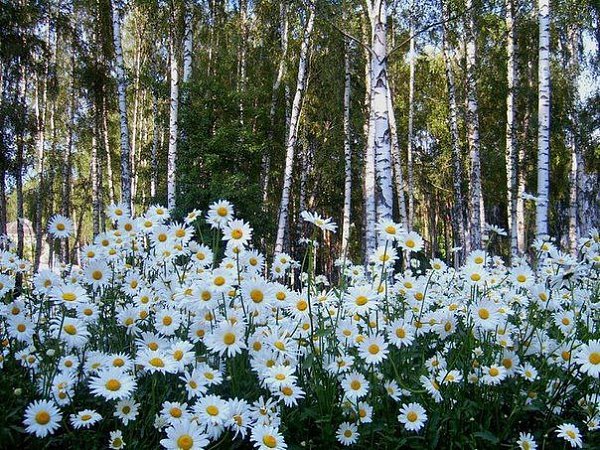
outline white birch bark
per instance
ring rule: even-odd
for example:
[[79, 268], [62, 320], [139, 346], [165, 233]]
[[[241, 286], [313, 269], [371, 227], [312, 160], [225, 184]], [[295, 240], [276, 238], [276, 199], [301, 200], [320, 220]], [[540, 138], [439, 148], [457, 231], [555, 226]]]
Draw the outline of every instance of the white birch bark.
[[[572, 98], [572, 102], [569, 115], [569, 129], [567, 133], [567, 144], [570, 150], [571, 162], [569, 176], [569, 246], [572, 255], [576, 255], [578, 246], [579, 233], [578, 218], [579, 183], [578, 176], [580, 173], [579, 167], [581, 156], [576, 134], [576, 120], [579, 100], [576, 88]], [[568, 47], [569, 53], [568, 66], [569, 76], [577, 85], [579, 72], [578, 55], [579, 34], [575, 28], [571, 27], [568, 34]]]
[[151, 153], [151, 168], [150, 191], [150, 195], [154, 203], [156, 198], [156, 194], [158, 170], [158, 162], [157, 155], [158, 157], [159, 137], [160, 121], [158, 107], [158, 91], [155, 87], [153, 90], [153, 120], [154, 124], [153, 133], [153, 141]]
[[374, 141], [375, 167], [377, 186], [376, 204], [377, 220], [391, 220], [393, 209], [393, 195], [391, 149], [387, 97], [388, 93], [387, 66], [387, 2], [383, 0], [369, 0], [369, 14], [371, 25], [371, 49], [372, 53], [371, 66], [371, 112], [374, 130]]
[[505, 155], [506, 163], [507, 185], [507, 210], [508, 232], [510, 239], [510, 243], [511, 255], [516, 255], [518, 251], [517, 197], [517, 158], [518, 154], [516, 146], [515, 108], [514, 103], [516, 90], [517, 74], [517, 67], [515, 61], [516, 45], [514, 15], [514, 7], [513, 0], [505, 0], [505, 21], [507, 29], [507, 39], [506, 43], [507, 55], [507, 87], [506, 110], [506, 151]]
[[389, 86], [387, 98], [391, 139], [391, 149], [393, 166], [394, 182], [396, 188], [397, 200], [397, 205], [400, 218], [400, 221], [405, 229], [408, 230], [410, 226], [409, 220], [407, 216], [406, 205], [404, 190], [404, 184], [402, 166], [402, 160], [399, 142], [394, 108], [393, 105], [393, 94], [391, 86]]
[[244, 125], [244, 94], [246, 90], [246, 74], [247, 66], [246, 62], [247, 46], [248, 33], [247, 30], [247, 0], [239, 0], [240, 12], [241, 40], [239, 60], [239, 104], [240, 124]]
[[309, 56], [310, 44], [310, 40], [314, 24], [315, 14], [315, 8], [313, 3], [310, 3], [308, 16], [301, 46], [298, 68], [297, 83], [295, 94], [292, 106], [289, 130], [287, 139], [285, 168], [282, 193], [279, 211], [278, 225], [275, 249], [275, 253], [279, 253], [283, 251], [285, 234], [287, 226], [289, 211], [289, 201], [292, 178], [292, 174], [294, 159], [294, 154], [296, 145], [302, 102], [306, 88], [307, 76], [307, 68]]
[[120, 6], [119, 4], [120, 0], [111, 0], [112, 7], [113, 40], [115, 51], [115, 69], [117, 77], [117, 84], [119, 101], [120, 123], [121, 157], [121, 201], [126, 204], [129, 208], [132, 208], [131, 184], [130, 157], [130, 145], [128, 124], [127, 109], [126, 80], [121, 41]]
[[[289, 25], [287, 1], [281, 1], [280, 6], [281, 38], [281, 55], [279, 61], [277, 74], [274, 80], [271, 99], [271, 105], [269, 113], [269, 120], [270, 126], [268, 135], [271, 147], [273, 147], [274, 141], [274, 132], [277, 98], [281, 84], [286, 72], [286, 63], [288, 48], [288, 33]], [[270, 153], [266, 149], [262, 159], [262, 169], [263, 173], [262, 180], [262, 200], [264, 205], [267, 201], [270, 176]], [[286, 108], [286, 122], [287, 120], [287, 106]]]
[[350, 231], [351, 204], [352, 186], [352, 157], [351, 140], [350, 117], [351, 85], [351, 63], [350, 59], [351, 45], [350, 41], [347, 37], [345, 40], [344, 66], [345, 72], [344, 95], [343, 105], [344, 113], [343, 125], [344, 135], [344, 149], [345, 171], [343, 216], [342, 227], [342, 235], [341, 254], [346, 257]]
[[483, 217], [481, 179], [479, 129], [478, 106], [476, 79], [476, 37], [473, 7], [472, 0], [466, 0], [466, 7], [469, 12], [465, 31], [466, 33], [466, 64], [467, 98], [467, 123], [470, 158], [470, 174], [469, 178], [470, 190], [470, 227], [471, 245], [472, 249], [477, 249], [481, 248], [482, 240], [482, 227], [485, 222]]
[[464, 258], [466, 241], [465, 230], [463, 195], [461, 186], [463, 174], [461, 159], [461, 151], [460, 147], [455, 83], [448, 39], [447, 23], [449, 18], [449, 14], [447, 2], [443, 3], [443, 16], [444, 24], [442, 30], [443, 50], [448, 94], [449, 120], [449, 125], [452, 147], [453, 181], [453, 193], [454, 199], [452, 207], [453, 234], [454, 238], [454, 246], [462, 248], [455, 253], [454, 262], [457, 267], [461, 265]]
[[550, 114], [550, 67], [549, 63], [550, 37], [550, 19], [549, 0], [538, 0], [539, 41], [538, 82], [538, 122], [537, 187], [536, 218], [536, 238], [545, 238], [548, 234], [548, 213], [549, 191], [549, 164]]
[[175, 207], [176, 201], [176, 170], [177, 148], [178, 120], [179, 92], [179, 74], [177, 60], [177, 56], [175, 48], [175, 31], [171, 30], [169, 51], [170, 50], [170, 98], [169, 137], [169, 142], [167, 166], [167, 203], [168, 209], [172, 211]]
[[[366, 144], [364, 154], [364, 169], [363, 195], [365, 208], [364, 215], [364, 243], [365, 255], [364, 253], [365, 264], [369, 262], [369, 257], [373, 252], [377, 246], [377, 235], [375, 231], [375, 223], [377, 220], [377, 210], [375, 198], [375, 191], [376, 187], [375, 178], [375, 162], [374, 139], [373, 115], [371, 112], [371, 54], [367, 43], [364, 48], [365, 62], [365, 120], [363, 128], [364, 137]], [[371, 42], [370, 21], [369, 22], [363, 21], [363, 33], [367, 42]]]
[[102, 124], [101, 124], [104, 146], [104, 150], [106, 158], [107, 178], [109, 198], [110, 204], [114, 204], [116, 197], [113, 175], [112, 162], [112, 157], [108, 129], [108, 115], [106, 101], [106, 92], [103, 90], [102, 107]]
[[183, 67], [182, 82], [185, 84], [189, 82], [192, 72], [193, 39], [193, 18], [191, 1], [189, 0], [184, 2], [184, 30], [183, 53]]
[[414, 31], [413, 26], [413, 19], [411, 15], [410, 21], [409, 34], [410, 38], [409, 55], [409, 89], [408, 112], [408, 125], [407, 148], [407, 164], [408, 186], [408, 213], [407, 228], [410, 232], [413, 226], [414, 218], [414, 181], [413, 158], [413, 132], [414, 110], [414, 90], [415, 68], [415, 40], [412, 36]]

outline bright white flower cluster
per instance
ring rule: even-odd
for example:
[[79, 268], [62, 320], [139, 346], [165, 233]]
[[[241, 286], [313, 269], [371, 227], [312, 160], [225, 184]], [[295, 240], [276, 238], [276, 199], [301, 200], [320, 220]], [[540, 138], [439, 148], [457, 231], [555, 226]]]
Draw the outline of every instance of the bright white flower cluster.
[[[234, 215], [233, 205], [223, 200], [212, 204], [204, 218], [214, 234], [211, 243], [227, 242], [212, 248], [199, 236], [200, 211], [192, 211], [182, 223], [170, 221], [168, 210], [156, 204], [139, 217], [133, 217], [123, 205], [112, 206], [107, 213], [115, 225], [81, 250], [82, 265], [59, 274], [49, 271], [30, 274], [30, 265], [8, 252], [0, 253], [0, 341], [4, 342], [0, 355], [0, 367], [22, 366], [36, 387], [36, 396], [23, 412], [25, 431], [42, 438], [60, 432], [67, 420], [74, 429], [87, 429], [105, 420], [115, 429], [107, 438], [112, 449], [127, 445], [120, 427], [127, 427], [131, 436], [141, 416], [160, 433], [160, 444], [167, 449], [204, 449], [224, 438], [249, 441], [257, 449], [287, 449], [286, 434], [306, 406], [330, 413], [334, 427], [333, 438], [343, 445], [361, 444], [361, 435], [383, 420], [395, 433], [428, 435], [432, 418], [440, 425], [440, 412], [459, 407], [462, 402], [494, 402], [494, 409], [524, 407], [507, 418], [506, 435], [497, 438], [524, 448], [536, 448], [536, 441], [546, 429], [517, 430], [517, 423], [527, 423], [528, 411], [541, 411], [545, 428], [550, 417], [557, 426], [554, 437], [581, 447], [584, 437], [574, 423], [577, 417], [592, 430], [598, 428], [600, 372], [599, 295], [600, 239], [596, 231], [581, 241], [581, 252], [577, 257], [563, 253], [548, 241], [534, 244], [540, 256], [533, 267], [521, 258], [511, 267], [481, 251], [471, 252], [464, 266], [455, 270], [439, 259], [409, 259], [424, 248], [423, 238], [388, 220], [377, 225], [382, 245], [375, 250], [367, 267], [339, 261], [340, 287], [325, 277], [300, 273], [299, 264], [286, 253], [276, 254], [268, 266], [266, 258], [252, 247], [252, 228]], [[50, 228], [57, 239], [68, 236], [69, 220], [56, 216]], [[315, 214], [303, 213], [304, 219], [327, 231], [335, 231], [334, 223]], [[15, 276], [23, 278], [22, 291], [15, 291]], [[159, 412], [148, 422], [148, 410]], [[98, 408], [83, 407], [93, 399]]]

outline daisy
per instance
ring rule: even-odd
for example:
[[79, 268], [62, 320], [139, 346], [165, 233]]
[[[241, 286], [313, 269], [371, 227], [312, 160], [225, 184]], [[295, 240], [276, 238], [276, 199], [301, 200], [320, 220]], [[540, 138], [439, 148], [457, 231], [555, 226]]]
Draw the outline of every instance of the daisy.
[[70, 420], [71, 424], [75, 429], [84, 428], [88, 428], [92, 426], [102, 419], [102, 416], [93, 410], [87, 409], [81, 411], [76, 414], [70, 414]]
[[130, 397], [136, 386], [134, 378], [121, 370], [116, 368], [111, 368], [100, 371], [96, 377], [92, 377], [89, 382], [90, 390], [95, 396], [101, 396], [108, 400], [115, 400]]
[[284, 441], [283, 437], [276, 427], [261, 425], [257, 425], [252, 429], [251, 439], [258, 450], [283, 450], [287, 448], [287, 445]]
[[377, 299], [378, 297], [377, 293], [372, 290], [369, 286], [363, 285], [365, 286], [353, 286], [348, 289], [344, 296], [344, 304], [350, 314], [363, 314], [377, 307], [378, 303]]
[[214, 332], [207, 336], [206, 340], [206, 344], [211, 351], [218, 353], [222, 356], [227, 353], [228, 358], [243, 352], [241, 351], [246, 348], [246, 346], [244, 339], [245, 328], [243, 324], [239, 324], [233, 325], [228, 322], [221, 322]]
[[536, 380], [538, 376], [538, 372], [536, 368], [531, 364], [530, 363], [526, 363], [519, 367], [518, 372], [524, 379], [531, 382]]
[[193, 406], [194, 413], [198, 414], [201, 423], [210, 426], [218, 426], [223, 425], [229, 416], [229, 406], [226, 401], [215, 395], [208, 395], [202, 398]]
[[193, 421], [184, 420], [171, 426], [166, 430], [167, 438], [160, 441], [160, 444], [165, 448], [171, 450], [199, 450], [203, 449], [209, 445], [209, 441], [206, 435], [202, 433], [201, 428]]
[[394, 222], [390, 220], [383, 219], [376, 224], [376, 229], [379, 233], [379, 236], [384, 240], [389, 241], [393, 241], [398, 240], [401, 235], [403, 231], [403, 227], [401, 225]]
[[55, 301], [65, 306], [70, 309], [75, 309], [78, 303], [88, 303], [90, 299], [84, 288], [77, 284], [67, 283], [63, 283], [52, 290], [50, 297]]
[[325, 218], [316, 213], [311, 213], [307, 211], [302, 211], [301, 214], [302, 219], [315, 225], [319, 228], [324, 231], [329, 231], [335, 233], [337, 229], [337, 225], [333, 222], [331, 218]]
[[476, 326], [484, 330], [494, 330], [500, 321], [500, 316], [497, 305], [492, 301], [483, 299], [472, 307], [471, 312], [471, 316]]
[[538, 447], [536, 442], [534, 438], [530, 433], [526, 433], [520, 432], [519, 434], [519, 438], [517, 441], [520, 450], [536, 450]]
[[373, 335], [365, 338], [359, 345], [359, 356], [368, 364], [373, 365], [378, 364], [387, 358], [388, 350], [388, 345], [385, 341], [384, 337], [380, 335]]
[[109, 448], [112, 449], [122, 449], [126, 444], [123, 440], [122, 432], [119, 430], [115, 430], [117, 431], [110, 432], [109, 444]]
[[381, 265], [393, 266], [396, 261], [398, 257], [396, 249], [388, 245], [378, 247], [372, 255], [370, 259], [374, 264]]
[[560, 425], [556, 431], [558, 437], [561, 437], [570, 443], [571, 447], [582, 447], [583, 445], [581, 433], [575, 425], [569, 423], [565, 423]]
[[419, 404], [414, 402], [409, 404], [403, 404], [400, 410], [400, 414], [398, 415], [398, 419], [404, 426], [406, 430], [411, 431], [419, 431], [424, 425], [427, 420], [427, 415], [425, 409]]
[[169, 401], [163, 403], [161, 414], [167, 421], [171, 425], [184, 421], [188, 420], [190, 415], [187, 409], [188, 405], [186, 403], [174, 402], [167, 402]]
[[59, 214], [55, 214], [50, 220], [48, 226], [48, 231], [53, 237], [58, 239], [67, 238], [72, 234], [73, 230], [73, 221], [66, 217]]
[[342, 387], [344, 390], [346, 397], [350, 400], [357, 400], [363, 397], [367, 394], [369, 387], [369, 383], [363, 375], [355, 371], [350, 373], [345, 376], [342, 382]]
[[284, 404], [289, 407], [297, 406], [299, 400], [305, 397], [305, 392], [299, 387], [295, 385], [288, 385], [280, 387], [274, 394], [278, 397], [279, 400], [283, 400]]
[[387, 336], [391, 344], [399, 348], [406, 346], [410, 346], [414, 340], [414, 327], [406, 322], [402, 319], [397, 319], [389, 324], [387, 327]]
[[405, 250], [411, 252], [418, 252], [422, 250], [424, 242], [420, 235], [414, 231], [406, 234], [400, 238], [400, 246]]
[[503, 365], [499, 365], [493, 364], [488, 367], [483, 367], [483, 372], [482, 383], [489, 385], [496, 385], [502, 382], [507, 376], [507, 372]]
[[170, 336], [174, 334], [179, 328], [181, 324], [181, 313], [174, 309], [166, 308], [158, 311], [155, 316], [155, 327], [158, 332], [166, 336]]
[[122, 399], [117, 403], [115, 407], [114, 416], [121, 420], [124, 425], [128, 425], [129, 421], [135, 421], [139, 411], [140, 404], [131, 399]]
[[211, 225], [212, 228], [219, 228], [223, 226], [232, 219], [234, 213], [234, 209], [232, 204], [226, 200], [218, 200], [210, 205], [206, 217], [207, 222]]
[[101, 260], [96, 260], [89, 263], [84, 270], [85, 281], [89, 284], [95, 289], [103, 287], [109, 284], [112, 272], [109, 266], [105, 261]]
[[228, 244], [234, 243], [242, 245], [246, 244], [251, 240], [252, 236], [252, 229], [248, 224], [241, 220], [236, 219], [228, 222], [226, 226], [222, 230], [224, 235], [222, 239], [228, 241]]
[[338, 428], [336, 433], [336, 437], [339, 442], [343, 445], [348, 446], [355, 444], [358, 440], [360, 435], [359, 435], [357, 426], [355, 424], [347, 422], [343, 422]]
[[106, 208], [106, 213], [109, 218], [114, 222], [129, 217], [129, 208], [123, 203], [114, 204], [110, 205]]
[[59, 422], [62, 420], [62, 415], [60, 411], [53, 402], [44, 400], [37, 400], [28, 405], [25, 411], [25, 416], [24, 423], [26, 426], [26, 431], [29, 433], [34, 434], [38, 437], [43, 438], [49, 434], [53, 434], [60, 426]]
[[579, 371], [586, 373], [590, 376], [596, 378], [600, 378], [600, 340], [592, 340], [585, 344], [578, 350], [575, 362], [580, 365]]
[[434, 378], [429, 378], [423, 375], [420, 378], [420, 383], [432, 397], [436, 403], [442, 402], [443, 398], [440, 392], [440, 387]]
[[90, 334], [84, 322], [78, 319], [77, 319], [67, 317], [62, 320], [62, 328], [60, 322], [56, 322], [52, 324], [51, 328], [57, 338], [59, 337], [71, 348], [82, 348], [88, 341]]
[[158, 372], [163, 373], [177, 373], [177, 368], [175, 362], [167, 354], [164, 350], [158, 350], [154, 351], [150, 349], [147, 349], [137, 356], [136, 364], [143, 366], [146, 371], [152, 373]]
[[289, 366], [279, 365], [275, 365], [275, 366], [268, 368], [266, 374], [265, 383], [274, 389], [275, 391], [285, 386], [290, 386], [294, 385], [297, 379], [293, 374], [294, 368]]

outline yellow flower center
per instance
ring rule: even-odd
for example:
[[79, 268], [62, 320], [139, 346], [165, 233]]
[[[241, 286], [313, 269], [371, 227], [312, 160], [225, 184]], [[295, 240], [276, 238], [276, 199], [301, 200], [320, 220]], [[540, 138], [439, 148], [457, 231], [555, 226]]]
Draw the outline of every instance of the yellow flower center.
[[268, 434], [264, 436], [262, 440], [264, 445], [268, 447], [269, 448], [274, 448], [277, 446], [277, 442], [276, 438], [272, 435], [268, 435]]
[[394, 226], [390, 225], [388, 225], [385, 229], [386, 233], [391, 234], [395, 234], [396, 232], [396, 228]]
[[351, 430], [350, 429], [346, 429], [343, 434], [344, 434], [345, 437], [348, 438], [352, 437], [353, 434]]
[[568, 430], [567, 432], [566, 430], [566, 434], [572, 439], [575, 439], [576, 437], [576, 435], [574, 431], [570, 430]]
[[164, 362], [161, 358], [157, 357], [156, 357], [149, 359], [149, 362], [152, 366], [157, 367], [164, 367]]
[[117, 358], [113, 360], [113, 366], [116, 367], [120, 367], [124, 366], [125, 362], [122, 358]]
[[75, 326], [72, 324], [68, 324], [63, 327], [63, 328], [66, 333], [70, 335], [74, 335], [77, 334], [77, 330]]
[[415, 243], [413, 240], [409, 239], [410, 240], [405, 241], [405, 245], [410, 248], [414, 248], [416, 244]]
[[287, 386], [286, 386], [281, 389], [281, 391], [282, 393], [287, 396], [291, 396], [293, 393], [293, 389]]
[[231, 345], [235, 343], [236, 342], [236, 338], [235, 334], [231, 332], [228, 332], [223, 335], [223, 342], [227, 345]]
[[66, 227], [65, 226], [63, 223], [58, 223], [56, 226], [57, 230], [62, 231], [64, 231]]
[[285, 344], [281, 341], [277, 340], [274, 344], [275, 347], [281, 351], [285, 351]]
[[181, 417], [183, 413], [181, 409], [177, 407], [172, 407], [169, 412], [170, 412], [170, 415], [175, 418], [179, 418]]
[[307, 309], [308, 305], [309, 304], [305, 301], [303, 300], [299, 300], [296, 305], [298, 310], [300, 311], [304, 311]]
[[27, 329], [25, 325], [21, 323], [17, 325], [17, 330], [22, 333], [26, 331], [26, 329]]
[[570, 320], [566, 317], [564, 317], [561, 321], [563, 325], [567, 326], [570, 325]]
[[226, 281], [224, 277], [220, 276], [217, 276], [214, 280], [214, 284], [218, 286], [221, 286], [226, 283], [224, 282]]
[[216, 406], [212, 405], [210, 405], [206, 408], [206, 412], [211, 416], [216, 416], [219, 414], [219, 410]]
[[39, 424], [41, 425], [45, 425], [49, 423], [51, 418], [49, 413], [47, 411], [43, 410], [36, 413], [35, 417], [35, 421]]
[[241, 238], [243, 235], [243, 234], [242, 230], [238, 229], [234, 229], [233, 231], [232, 229], [231, 236], [232, 238], [237, 240]]
[[594, 352], [589, 355], [589, 362], [594, 365], [596, 365], [600, 364], [600, 353], [596, 352]]
[[524, 283], [527, 279], [527, 277], [525, 275], [521, 274], [517, 276], [517, 281], [520, 283]]
[[490, 317], [490, 314], [488, 310], [484, 308], [480, 308], [478, 312], [478, 315], [481, 319], [486, 320]]
[[177, 445], [179, 449], [185, 450], [189, 450], [193, 447], [194, 443], [193, 438], [188, 434], [182, 434], [177, 440]]
[[76, 297], [75, 293], [71, 292], [66, 292], [62, 294], [62, 299], [65, 301], [72, 302], [70, 301], [75, 301], [77, 297]]
[[162, 320], [163, 325], [168, 326], [170, 326], [171, 325], [173, 321], [172, 317], [168, 316], [164, 316]]
[[121, 385], [122, 386], [120, 381], [116, 379], [109, 379], [106, 383], [105, 385], [106, 389], [110, 391], [115, 392], [121, 389]]
[[279, 381], [282, 381], [286, 379], [284, 378], [286, 378], [284, 374], [280, 373], [276, 374], [274, 378]]
[[365, 296], [361, 296], [363, 295], [359, 296], [355, 299], [355, 303], [359, 306], [363, 306], [368, 302], [368, 298]]
[[380, 349], [380, 347], [376, 344], [371, 344], [368, 348], [369, 353], [373, 355], [375, 355], [379, 353]]
[[354, 390], [359, 390], [361, 388], [361, 384], [360, 381], [356, 380], [353, 380], [350, 384], [351, 389]]
[[411, 411], [407, 414], [407, 417], [408, 421], [413, 422], [415, 422], [418, 418], [417, 412]]
[[261, 290], [257, 289], [253, 289], [250, 293], [250, 296], [253, 302], [258, 304], [264, 300], [264, 294]]
[[499, 370], [497, 368], [493, 367], [491, 368], [490, 368], [488, 373], [489, 373], [490, 376], [495, 377], [499, 375]]
[[473, 273], [470, 277], [472, 281], [476, 282], [481, 280], [481, 275], [480, 275], [477, 273]]

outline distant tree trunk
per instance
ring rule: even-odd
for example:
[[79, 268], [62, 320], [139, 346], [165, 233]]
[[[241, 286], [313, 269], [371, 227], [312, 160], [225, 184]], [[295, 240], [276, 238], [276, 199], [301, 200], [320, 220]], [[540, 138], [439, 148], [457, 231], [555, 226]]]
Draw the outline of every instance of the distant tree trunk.
[[473, 7], [472, 0], [466, 0], [466, 7], [469, 12], [466, 27], [466, 70], [467, 92], [467, 116], [468, 138], [470, 154], [470, 163], [471, 167], [469, 180], [470, 188], [470, 231], [472, 249], [477, 249], [481, 248], [482, 242], [482, 229], [485, 223], [484, 212], [481, 206], [482, 202], [481, 174], [480, 155], [479, 128], [478, 105], [476, 78], [476, 33]]
[[388, 108], [391, 139], [391, 145], [394, 179], [394, 183], [396, 187], [398, 212], [399, 212], [400, 220], [404, 228], [408, 230], [410, 227], [410, 223], [407, 216], [402, 168], [402, 159], [398, 137], [397, 128], [393, 103], [393, 96], [392, 87], [389, 85], [388, 94]]
[[92, 209], [93, 237], [97, 236], [100, 232], [100, 209], [99, 188], [98, 190], [99, 181], [98, 166], [99, 168], [98, 153], [98, 146], [95, 132], [92, 136], [91, 162], [90, 171], [92, 194]]
[[[579, 166], [582, 161], [582, 157], [576, 133], [576, 124], [579, 101], [576, 88], [572, 94], [569, 117], [569, 129], [567, 133], [567, 144], [570, 150], [571, 157], [571, 161], [569, 177], [569, 243], [571, 254], [576, 255], [578, 247], [579, 231], [578, 217], [579, 191], [579, 184], [578, 176], [580, 173]], [[575, 27], [571, 26], [568, 33], [568, 44], [569, 56], [567, 65], [569, 78], [573, 80], [577, 83], [579, 75], [579, 64], [578, 60], [579, 56], [578, 48], [579, 44], [579, 33]]]
[[511, 255], [515, 256], [518, 252], [517, 196], [517, 160], [518, 154], [516, 146], [515, 107], [515, 100], [517, 77], [515, 58], [516, 50], [516, 45], [514, 15], [514, 7], [513, 0], [505, 0], [507, 36], [506, 46], [508, 59], [507, 64], [506, 133], [506, 151], [507, 197], [507, 213], [508, 231], [510, 238], [510, 243]]
[[371, 23], [372, 52], [371, 69], [371, 112], [373, 119], [374, 137], [375, 168], [377, 184], [377, 220], [392, 220], [393, 202], [392, 167], [387, 94], [388, 96], [387, 65], [387, 0], [369, 0], [369, 15]]
[[282, 193], [279, 211], [279, 216], [275, 252], [278, 253], [283, 251], [285, 233], [287, 226], [289, 210], [289, 199], [292, 180], [292, 174], [294, 158], [294, 154], [297, 138], [301, 109], [307, 82], [307, 67], [309, 58], [310, 44], [310, 40], [314, 24], [315, 14], [315, 7], [312, 1], [309, 5], [309, 10], [300, 51], [296, 90], [292, 107], [291, 116], [286, 148], [286, 159]]
[[[72, 169], [71, 165], [74, 146], [74, 136], [76, 105], [75, 76], [75, 58], [76, 52], [75, 48], [76, 37], [74, 32], [72, 37], [71, 58], [71, 68], [68, 105], [67, 138], [66, 146], [62, 156], [62, 170], [61, 203], [61, 214], [70, 218], [71, 181]], [[61, 239], [60, 246], [61, 245], [59, 259], [65, 263], [69, 264], [69, 239]]]
[[549, 164], [550, 114], [550, 68], [549, 61], [550, 39], [550, 19], [549, 0], [538, 0], [539, 41], [538, 80], [538, 153], [537, 180], [538, 186], [536, 208], [536, 238], [544, 238], [548, 236], [548, 213], [549, 191]]
[[443, 18], [444, 22], [443, 29], [443, 53], [445, 65], [446, 76], [448, 95], [449, 117], [449, 124], [452, 147], [453, 179], [453, 193], [454, 199], [452, 207], [452, 224], [454, 240], [454, 246], [462, 248], [455, 253], [454, 261], [456, 267], [463, 263], [465, 252], [465, 246], [467, 242], [465, 235], [464, 222], [464, 208], [462, 190], [462, 181], [463, 173], [461, 161], [461, 152], [459, 140], [458, 117], [454, 76], [450, 54], [450, 49], [448, 38], [447, 22], [449, 17], [448, 4], [444, 1], [443, 8]]
[[171, 30], [169, 47], [170, 51], [170, 108], [169, 131], [169, 143], [167, 167], [167, 199], [168, 209], [172, 211], [175, 207], [176, 203], [176, 173], [178, 118], [179, 92], [179, 77], [177, 55], [175, 45], [176, 38], [174, 29]]
[[[19, 88], [19, 102], [22, 115], [17, 138], [15, 177], [16, 187], [16, 205], [17, 227], [17, 256], [23, 259], [24, 251], [24, 229], [23, 225], [24, 215], [23, 186], [23, 178], [25, 142], [26, 124], [27, 115], [26, 110], [26, 88], [27, 90], [25, 64], [21, 65], [18, 84]], [[20, 283], [21, 279], [19, 277], [17, 284], [20, 288]]]
[[[274, 80], [271, 98], [271, 104], [269, 114], [269, 122], [268, 141], [271, 148], [266, 150], [262, 158], [262, 197], [263, 205], [266, 204], [270, 178], [270, 153], [274, 146], [274, 133], [276, 109], [278, 93], [281, 84], [286, 72], [286, 61], [288, 49], [288, 31], [289, 25], [287, 1], [280, 1], [280, 8], [281, 34], [281, 53], [279, 61], [278, 70]], [[286, 118], [287, 116], [287, 106], [286, 108]]]
[[[526, 240], [525, 206], [523, 197], [526, 189], [526, 173], [525, 160], [527, 144], [530, 141], [529, 134], [531, 118], [531, 106], [529, 100], [526, 104], [525, 113], [523, 117], [523, 126], [522, 139], [518, 147], [517, 196], [517, 236], [518, 254], [523, 255], [526, 251]], [[532, 86], [533, 72], [532, 64], [530, 61], [527, 66], [527, 78], [528, 87], [530, 90]]]
[[109, 200], [110, 204], [114, 204], [116, 198], [112, 166], [112, 157], [108, 129], [108, 114], [106, 102], [106, 93], [103, 86], [102, 107], [102, 121], [101, 125], [103, 138], [105, 157], [106, 155], [107, 181], [109, 192]]
[[409, 53], [410, 57], [409, 62], [409, 88], [408, 111], [408, 125], [407, 148], [407, 161], [408, 183], [408, 212], [407, 229], [412, 231], [414, 220], [414, 192], [413, 147], [413, 132], [414, 110], [414, 94], [415, 72], [415, 40], [412, 36], [414, 31], [413, 24], [413, 18], [411, 13], [409, 32], [410, 40]]
[[115, 67], [117, 78], [120, 118], [121, 152], [121, 200], [128, 208], [132, 208], [131, 182], [130, 161], [130, 145], [127, 112], [126, 80], [121, 42], [120, 17], [120, 8], [118, 5], [119, 0], [111, 0], [112, 6], [112, 15], [113, 37], [115, 52]]
[[5, 156], [1, 154], [0, 159], [0, 235], [7, 235], [7, 213], [6, 190], [6, 165]]
[[347, 257], [347, 251], [350, 232], [351, 205], [352, 185], [352, 157], [350, 119], [351, 85], [351, 63], [350, 58], [351, 46], [350, 41], [347, 37], [344, 42], [344, 65], [345, 75], [343, 104], [344, 114], [343, 124], [344, 136], [344, 149], [345, 171], [343, 219], [342, 228], [342, 236], [341, 253], [343, 257]]

